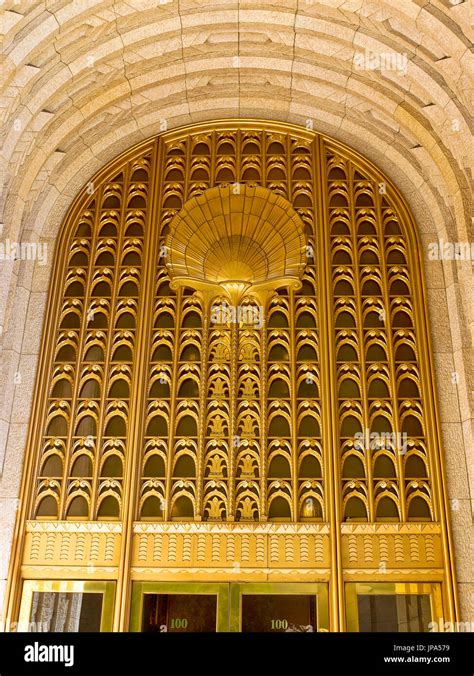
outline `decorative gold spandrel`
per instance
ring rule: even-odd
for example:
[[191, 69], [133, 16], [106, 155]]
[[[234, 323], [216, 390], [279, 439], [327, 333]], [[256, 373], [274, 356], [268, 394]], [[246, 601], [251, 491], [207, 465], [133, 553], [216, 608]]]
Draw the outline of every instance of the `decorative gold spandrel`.
[[351, 569], [359, 568], [378, 571], [382, 574], [401, 569], [416, 570], [437, 568], [442, 571], [443, 565], [442, 536], [439, 524], [433, 523], [423, 524], [359, 524], [352, 526], [343, 526], [342, 539], [342, 557], [344, 568]]
[[26, 527], [25, 553], [22, 564], [24, 566], [50, 567], [55, 566], [66, 568], [73, 566], [83, 568], [94, 569], [102, 567], [113, 568], [118, 566], [122, 533], [122, 525], [117, 523], [103, 522], [90, 523], [86, 522], [39, 522], [29, 521]]
[[141, 568], [197, 568], [208, 569], [211, 575], [213, 569], [226, 569], [237, 574], [252, 569], [295, 569], [303, 568], [326, 569], [330, 566], [329, 551], [329, 528], [327, 524], [262, 524], [245, 526], [244, 524], [148, 524], [136, 523], [134, 529], [134, 543], [133, 566]]

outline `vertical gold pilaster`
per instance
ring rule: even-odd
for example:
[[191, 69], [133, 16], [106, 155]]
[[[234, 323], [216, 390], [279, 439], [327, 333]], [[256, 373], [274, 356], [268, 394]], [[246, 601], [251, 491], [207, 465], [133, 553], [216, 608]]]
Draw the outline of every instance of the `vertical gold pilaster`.
[[137, 494], [141, 456], [141, 437], [148, 383], [146, 377], [146, 362], [142, 354], [148, 354], [151, 334], [151, 322], [153, 305], [155, 274], [155, 263], [157, 256], [156, 215], [159, 196], [161, 157], [161, 143], [158, 138], [153, 146], [150, 187], [150, 202], [147, 215], [144, 242], [144, 259], [142, 269], [142, 285], [136, 333], [136, 354], [143, 357], [137, 361], [131, 399], [129, 423], [130, 427], [128, 437], [131, 446], [127, 449], [127, 456], [125, 468], [122, 525], [123, 529], [114, 613], [113, 631], [126, 631], [128, 627], [130, 602], [130, 571], [132, 551], [133, 527], [136, 512]]
[[[326, 320], [321, 320], [321, 354], [327, 356], [326, 368], [322, 366], [321, 371], [323, 396], [322, 404], [327, 410], [337, 412], [335, 357], [332, 324], [332, 313], [327, 309], [332, 307], [331, 283], [332, 277], [331, 260], [328, 254], [330, 250], [330, 237], [326, 203], [325, 176], [326, 166], [324, 157], [325, 149], [324, 140], [319, 138], [315, 140], [315, 156], [313, 168], [314, 172], [315, 192], [319, 196], [316, 223], [315, 241], [317, 242], [318, 270], [320, 276], [319, 293], [319, 306], [326, 309]], [[341, 520], [339, 444], [339, 438], [337, 426], [337, 415], [325, 414], [323, 409], [324, 438], [326, 449], [326, 491], [329, 510], [331, 559], [330, 590], [330, 631], [344, 631], [345, 621], [340, 528]]]

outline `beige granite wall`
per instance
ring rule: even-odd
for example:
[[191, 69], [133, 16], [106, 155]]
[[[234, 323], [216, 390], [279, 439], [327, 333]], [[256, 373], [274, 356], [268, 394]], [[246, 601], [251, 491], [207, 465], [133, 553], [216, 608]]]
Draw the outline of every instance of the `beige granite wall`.
[[48, 262], [0, 260], [0, 598], [6, 575], [42, 326], [55, 243], [61, 223], [75, 195], [101, 166], [131, 145], [162, 130], [197, 121], [230, 117], [254, 117], [284, 120], [325, 132], [360, 151], [385, 171], [405, 195], [415, 217], [423, 243], [429, 311], [443, 446], [445, 452], [458, 578], [463, 619], [474, 621], [474, 575], [472, 569], [474, 482], [474, 453], [472, 439], [472, 337], [474, 332], [471, 261], [428, 261], [428, 245], [434, 241], [466, 242], [471, 239], [468, 190], [470, 141], [467, 124], [468, 94], [468, 3], [455, 0], [416, 1], [296, 0], [251, 2], [186, 0], [5, 0], [0, 7], [3, 52], [0, 57], [2, 141], [1, 161], [0, 243], [40, 241], [48, 246]]

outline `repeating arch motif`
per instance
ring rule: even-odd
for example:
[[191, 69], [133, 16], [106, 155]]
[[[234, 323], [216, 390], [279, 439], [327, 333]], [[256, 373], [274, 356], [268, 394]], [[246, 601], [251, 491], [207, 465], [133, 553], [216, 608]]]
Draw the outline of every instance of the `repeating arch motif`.
[[62, 296], [54, 343], [51, 381], [48, 385], [46, 409], [40, 449], [32, 516], [50, 519], [117, 519], [121, 516], [124, 487], [124, 469], [130, 448], [129, 429], [129, 414], [138, 348], [136, 342], [142, 284], [145, 232], [148, 214], [151, 165], [151, 151], [149, 147], [146, 152], [126, 162], [113, 174], [94, 188], [79, 213], [70, 240], [65, 242], [61, 255], [67, 257], [65, 274], [60, 292]]
[[430, 466], [421, 389], [420, 354], [417, 346], [415, 307], [404, 222], [388, 196], [385, 182], [366, 175], [356, 163], [331, 149], [325, 149], [323, 160], [325, 172], [326, 213], [329, 231], [332, 303], [334, 315], [333, 334], [336, 353], [336, 376], [338, 415], [338, 432], [341, 468], [341, 492], [344, 518], [354, 520], [429, 520], [434, 518]]
[[[337, 495], [343, 521], [435, 521], [432, 459], [423, 396], [425, 388], [417, 325], [419, 308], [406, 220], [384, 176], [342, 147], [309, 130], [284, 130], [268, 123], [229, 123], [192, 131], [171, 132], [151, 141], [103, 176], [78, 205], [72, 230], [60, 253], [68, 258], [58, 295], [58, 314], [49, 379], [30, 517], [44, 519], [122, 519], [125, 496], [136, 486], [133, 514], [136, 520], [277, 521], [329, 521], [329, 493]], [[288, 201], [302, 222], [305, 242], [305, 264], [300, 287], [281, 287], [261, 300], [250, 292], [240, 301], [245, 310], [240, 318], [215, 320], [212, 313], [227, 300], [214, 294], [212, 300], [185, 283], [175, 288], [170, 272], [167, 247], [175, 219], [186, 203], [214, 187], [259, 186]], [[129, 470], [137, 457], [136, 473]]]
[[[167, 360], [158, 361], [152, 346], [148, 372], [149, 383], [153, 373], [169, 374], [169, 386], [164, 393], [163, 406], [173, 413], [157, 444], [146, 430], [143, 447], [156, 443], [156, 455], [166, 448], [160, 476], [146, 474], [144, 456], [141, 492], [145, 502], [155, 489], [162, 492], [153, 512], [140, 513], [147, 518], [215, 520], [325, 520], [326, 513], [321, 415], [315, 217], [316, 202], [312, 166], [315, 139], [253, 129], [204, 133], [169, 141], [164, 147], [164, 178], [160, 198], [160, 233], [155, 296], [155, 326], [150, 345], [170, 343]], [[191, 288], [174, 290], [167, 264], [167, 244], [175, 217], [186, 204], [212, 187], [231, 185], [238, 191], [247, 185], [264, 187], [290, 203], [302, 221], [306, 245], [306, 264], [300, 290], [281, 289], [261, 307], [251, 293], [241, 301], [243, 321], [226, 321], [225, 312], [217, 313], [222, 321], [212, 322], [212, 309], [229, 300], [215, 295], [207, 306]], [[154, 408], [154, 393], [149, 389], [146, 410]], [[159, 317], [173, 313], [166, 329]], [[261, 318], [261, 322], [245, 322], [245, 318]], [[162, 413], [156, 408], [156, 419]]]

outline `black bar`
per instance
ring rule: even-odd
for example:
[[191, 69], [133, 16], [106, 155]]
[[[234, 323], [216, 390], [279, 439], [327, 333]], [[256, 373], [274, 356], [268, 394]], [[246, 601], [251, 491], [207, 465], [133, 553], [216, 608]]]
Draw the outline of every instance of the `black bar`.
[[[342, 673], [353, 674], [455, 674], [461, 676], [473, 675], [472, 658], [473, 633], [419, 633], [376, 634], [336, 633], [200, 634], [159, 634], [11, 633], [0, 635], [0, 676], [13, 676], [35, 674], [63, 674], [92, 676], [99, 673], [114, 676], [114, 671], [139, 676], [150, 673], [161, 674], [165, 668], [182, 675], [187, 668], [191, 674], [207, 671], [220, 674], [238, 669], [246, 674], [258, 674], [260, 669], [262, 676], [270, 676], [273, 668], [277, 675], [290, 668], [290, 673], [306, 676]], [[65, 661], [27, 661], [57, 657]]]

